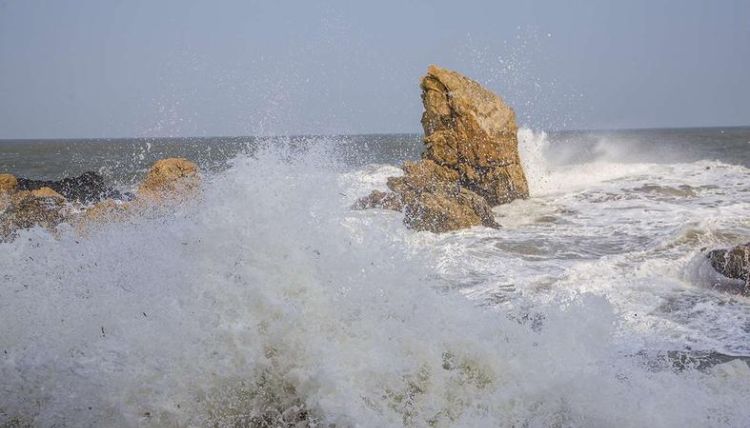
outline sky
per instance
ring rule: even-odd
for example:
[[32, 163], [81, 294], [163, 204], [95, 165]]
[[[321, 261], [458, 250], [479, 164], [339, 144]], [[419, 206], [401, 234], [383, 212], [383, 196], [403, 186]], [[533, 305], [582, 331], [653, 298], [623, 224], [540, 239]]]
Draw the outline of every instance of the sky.
[[381, 0], [377, 1], [302, 1], [0, 0], [0, 139], [331, 134], [420, 132], [421, 103], [419, 81], [430, 63], [463, 72], [503, 97], [517, 112], [519, 125], [539, 130], [723, 126], [750, 125], [750, 0], [508, 1]]

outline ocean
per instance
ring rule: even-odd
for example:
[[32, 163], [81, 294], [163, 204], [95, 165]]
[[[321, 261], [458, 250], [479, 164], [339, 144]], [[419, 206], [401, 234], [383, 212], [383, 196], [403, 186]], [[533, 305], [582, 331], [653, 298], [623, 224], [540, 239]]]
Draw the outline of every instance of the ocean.
[[501, 229], [475, 228], [441, 235], [405, 229], [400, 212], [349, 209], [356, 199], [375, 189], [385, 190], [386, 177], [400, 174], [398, 164], [421, 156], [420, 134], [303, 137], [0, 141], [0, 171], [36, 179], [58, 179], [94, 169], [120, 190], [133, 190], [155, 159], [183, 155], [203, 168], [202, 195], [164, 216], [148, 216], [104, 224], [84, 233], [63, 223], [54, 234], [39, 228], [23, 231], [15, 241], [0, 243], [0, 427], [33, 426], [383, 426], [660, 427], [750, 426], [750, 299], [714, 290], [724, 280], [707, 265], [706, 250], [750, 242], [750, 127], [616, 131], [519, 132], [520, 152], [532, 196], [493, 209]]

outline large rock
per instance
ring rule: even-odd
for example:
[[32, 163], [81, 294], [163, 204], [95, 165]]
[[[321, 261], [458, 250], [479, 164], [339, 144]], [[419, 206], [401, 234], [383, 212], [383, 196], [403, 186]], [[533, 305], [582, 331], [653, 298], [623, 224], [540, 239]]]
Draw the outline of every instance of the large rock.
[[354, 208], [377, 208], [404, 209], [406, 226], [414, 229], [442, 232], [480, 225], [498, 228], [491, 211], [492, 206], [528, 196], [528, 187], [519, 159], [515, 113], [501, 99], [475, 82], [457, 73], [432, 65], [422, 80], [422, 98], [425, 110], [422, 119], [425, 136], [425, 150], [419, 162], [406, 162], [403, 166], [404, 176], [388, 178], [389, 193], [376, 191], [354, 203]]
[[35, 180], [23, 178], [18, 178], [18, 190], [35, 190], [43, 188], [50, 188], [64, 197], [68, 200], [86, 204], [99, 201], [108, 198], [121, 198], [120, 193], [113, 189], [106, 186], [104, 178], [99, 174], [95, 172], [86, 172], [76, 177], [68, 177], [57, 181], [39, 180]]
[[729, 249], [715, 249], [710, 251], [707, 255], [711, 265], [715, 270], [727, 278], [740, 280], [744, 281], [744, 284], [739, 284], [734, 287], [721, 287], [722, 290], [746, 295], [750, 295], [750, 243], [745, 243]]
[[518, 152], [517, 127], [513, 110], [500, 98], [474, 81], [458, 73], [432, 65], [422, 81], [422, 97], [425, 110], [422, 119], [426, 148], [423, 158], [432, 160], [438, 164], [457, 171], [460, 175], [460, 183], [485, 198], [491, 206], [508, 202], [514, 199], [528, 197], [528, 186], [521, 166]]

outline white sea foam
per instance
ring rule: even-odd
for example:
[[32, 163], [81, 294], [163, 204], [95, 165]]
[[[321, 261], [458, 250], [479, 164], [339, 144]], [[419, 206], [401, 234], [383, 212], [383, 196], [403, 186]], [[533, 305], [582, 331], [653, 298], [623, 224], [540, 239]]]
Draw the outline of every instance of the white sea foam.
[[[524, 246], [506, 246], [511, 241], [521, 242], [539, 232], [515, 220], [499, 232], [481, 229], [446, 235], [407, 232], [398, 214], [350, 211], [353, 175], [343, 174], [326, 150], [293, 156], [279, 149], [236, 158], [228, 171], [207, 178], [202, 199], [165, 218], [139, 218], [125, 224], [108, 224], [84, 238], [65, 230], [56, 238], [40, 230], [25, 231], [15, 242], [0, 244], [0, 424], [14, 420], [40, 426], [200, 426], [266, 422], [271, 425], [300, 419], [339, 426], [743, 426], [750, 422], [748, 366], [733, 364], [707, 372], [673, 370], [637, 353], [642, 343], [662, 340], [659, 333], [633, 330], [618, 301], [595, 287], [577, 290], [569, 284], [607, 282], [628, 269], [609, 270], [628, 259], [592, 261], [562, 258], [535, 266], [523, 257], [530, 255]], [[483, 292], [506, 281], [524, 294], [528, 285], [542, 283], [545, 276], [570, 294], [550, 293], [547, 299], [513, 299], [506, 306], [483, 307], [455, 292], [470, 277]], [[593, 205], [597, 193], [550, 197], [511, 204], [499, 213], [501, 219], [535, 215], [535, 210], [577, 209], [580, 214], [558, 213], [561, 221], [591, 221], [585, 210]], [[571, 241], [570, 255], [586, 249], [584, 244]], [[382, 184], [383, 168], [376, 168], [374, 182]], [[540, 242], [542, 259], [551, 251]]]

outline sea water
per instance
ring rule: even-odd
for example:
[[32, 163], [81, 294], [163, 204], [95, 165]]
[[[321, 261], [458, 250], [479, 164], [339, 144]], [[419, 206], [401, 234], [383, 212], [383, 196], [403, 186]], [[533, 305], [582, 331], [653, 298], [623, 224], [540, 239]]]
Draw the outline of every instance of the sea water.
[[23, 231], [13, 242], [0, 243], [0, 426], [530, 426], [666, 426], [670, 427], [750, 425], [750, 370], [742, 357], [750, 355], [750, 300], [712, 289], [721, 278], [706, 265], [705, 250], [750, 241], [750, 129], [543, 133], [524, 129], [519, 132], [521, 154], [532, 197], [493, 209], [501, 229], [477, 228], [439, 235], [406, 230], [397, 211], [349, 209], [357, 197], [385, 187], [386, 177], [399, 174], [398, 163], [420, 156], [419, 135], [253, 139], [0, 142], [0, 168], [27, 177], [52, 179], [96, 169], [124, 191], [132, 188], [155, 158], [182, 154], [198, 161], [204, 170], [202, 195], [164, 216], [142, 216], [81, 231], [62, 224], [54, 234], [38, 228]]

